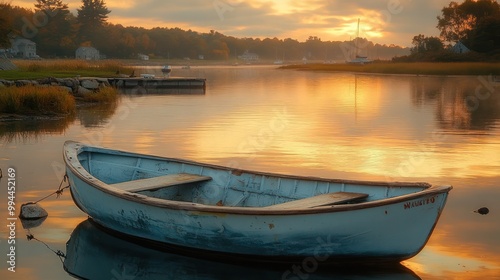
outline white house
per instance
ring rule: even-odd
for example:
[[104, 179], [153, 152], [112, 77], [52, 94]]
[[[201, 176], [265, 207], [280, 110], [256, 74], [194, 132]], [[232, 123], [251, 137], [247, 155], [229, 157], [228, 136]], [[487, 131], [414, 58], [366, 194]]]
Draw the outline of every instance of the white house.
[[16, 37], [15, 39], [11, 40], [11, 51], [10, 49], [11, 54], [17, 57], [29, 59], [39, 58], [38, 57], [36, 53], [36, 43], [33, 42], [27, 39], [20, 37]]
[[255, 61], [259, 60], [259, 55], [258, 55], [254, 53], [250, 53], [247, 49], [242, 55], [238, 56], [238, 58], [247, 61]]
[[101, 58], [100, 55], [99, 51], [96, 48], [92, 47], [82, 47], [84, 46], [80, 47], [76, 50], [76, 59], [91, 60], [98, 60]]
[[142, 53], [138, 54], [138, 59], [142, 60], [147, 61], [149, 60], [149, 56], [144, 54], [140, 54]]
[[462, 42], [458, 41], [452, 48], [452, 51], [459, 54], [466, 53], [470, 51], [470, 49], [465, 46]]

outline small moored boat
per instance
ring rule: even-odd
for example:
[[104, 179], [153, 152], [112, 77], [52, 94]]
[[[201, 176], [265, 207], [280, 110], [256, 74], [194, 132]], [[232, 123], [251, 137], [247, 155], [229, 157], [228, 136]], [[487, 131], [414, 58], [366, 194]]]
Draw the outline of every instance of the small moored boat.
[[170, 65], [166, 65], [161, 68], [162, 73], [166, 74], [170, 74], [172, 70], [172, 67]]
[[249, 171], [164, 157], [140, 154], [84, 145], [77, 142], [69, 141], [64, 144], [64, 158], [72, 196], [77, 206], [101, 226], [133, 238], [201, 254], [229, 257], [233, 259], [284, 262], [302, 261], [307, 258], [319, 264], [335, 262], [398, 262], [416, 255], [424, 246], [429, 238], [445, 205], [451, 186], [433, 186], [427, 183], [407, 183], [371, 182], [308, 177]]

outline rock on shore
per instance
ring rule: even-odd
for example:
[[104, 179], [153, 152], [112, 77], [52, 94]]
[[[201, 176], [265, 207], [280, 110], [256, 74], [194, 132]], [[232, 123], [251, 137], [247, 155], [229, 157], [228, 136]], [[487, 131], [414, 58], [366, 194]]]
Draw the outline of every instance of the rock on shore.
[[76, 96], [84, 96], [84, 95], [97, 90], [102, 87], [107, 87], [111, 86], [107, 78], [83, 77], [78, 77], [76, 78], [46, 78], [35, 80], [20, 80], [12, 81], [0, 79], [0, 87], [7, 87], [14, 86], [19, 87], [31, 85], [40, 86], [59, 86], [67, 90]]

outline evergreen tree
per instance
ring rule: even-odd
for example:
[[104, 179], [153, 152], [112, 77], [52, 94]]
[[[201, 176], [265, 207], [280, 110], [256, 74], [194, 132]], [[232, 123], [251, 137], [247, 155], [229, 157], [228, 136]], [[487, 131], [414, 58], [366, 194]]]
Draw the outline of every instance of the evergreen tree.
[[62, 2], [62, 0], [36, 0], [35, 7], [35, 11], [39, 14], [38, 18], [42, 18], [44, 19], [39, 21], [43, 24], [37, 28], [37, 34], [33, 39], [37, 44], [37, 52], [45, 56], [53, 57], [54, 56], [64, 56], [68, 55], [74, 51], [74, 46], [66, 44], [67, 40], [71, 41], [74, 33], [74, 25], [71, 21], [72, 15], [68, 9], [68, 5]]
[[108, 15], [111, 11], [107, 9], [106, 5], [103, 0], [82, 0], [82, 6], [77, 11], [77, 19], [80, 25], [80, 41], [92, 41], [94, 38], [93, 34], [104, 26], [108, 17]]
[[[57, 12], [59, 12], [59, 10], [63, 10], [64, 13], [69, 13], [67, 4], [62, 3], [62, 0], [36, 0], [35, 8], [41, 11], [45, 11], [49, 16], [56, 13]], [[55, 13], [50, 13], [53, 12]]]
[[10, 4], [8, 3], [0, 2], [0, 48], [9, 48], [10, 44], [8, 36], [9, 33], [11, 28], [11, 20], [9, 16], [8, 16], [11, 9]]

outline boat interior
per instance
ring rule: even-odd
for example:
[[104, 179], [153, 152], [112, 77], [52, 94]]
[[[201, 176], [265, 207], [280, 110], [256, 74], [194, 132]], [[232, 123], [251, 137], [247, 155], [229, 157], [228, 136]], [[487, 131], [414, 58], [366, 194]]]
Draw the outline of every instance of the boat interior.
[[113, 188], [161, 199], [190, 202], [214, 206], [265, 207], [276, 209], [308, 208], [331, 205], [361, 203], [389, 198], [417, 192], [430, 187], [428, 183], [407, 183], [364, 182], [273, 174], [261, 172], [253, 172], [197, 163], [183, 160], [161, 158], [93, 148], [84, 148], [78, 155], [79, 160], [85, 170], [94, 177]]

